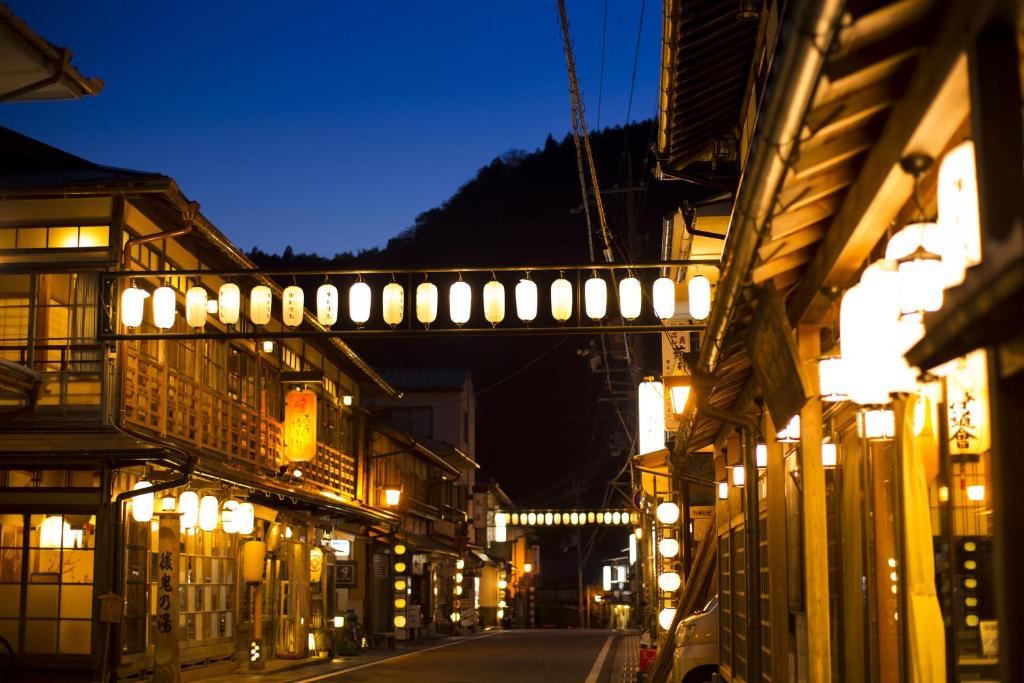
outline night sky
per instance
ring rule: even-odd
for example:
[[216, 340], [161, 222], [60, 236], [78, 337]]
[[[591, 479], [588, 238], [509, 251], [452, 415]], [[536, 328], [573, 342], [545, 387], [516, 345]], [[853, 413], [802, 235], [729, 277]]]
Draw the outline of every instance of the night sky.
[[[380, 245], [411, 224], [418, 213], [440, 204], [492, 158], [511, 148], [536, 149], [550, 132], [559, 140], [570, 128], [567, 76], [554, 0], [506, 3], [470, 1], [374, 3], [340, 2], [268, 3], [7, 1], [11, 9], [47, 40], [75, 51], [73, 63], [86, 75], [105, 80], [101, 94], [77, 102], [17, 103], [3, 107], [0, 123], [98, 163], [170, 174], [213, 222], [245, 250], [255, 246], [276, 253], [286, 246], [326, 255]], [[590, 127], [598, 125], [598, 94], [602, 84], [600, 125], [616, 125], [625, 122], [642, 3], [634, 0], [608, 0], [604, 79], [600, 79], [604, 0], [569, 0], [568, 10]], [[656, 110], [661, 3], [646, 2], [630, 121], [651, 117]]]

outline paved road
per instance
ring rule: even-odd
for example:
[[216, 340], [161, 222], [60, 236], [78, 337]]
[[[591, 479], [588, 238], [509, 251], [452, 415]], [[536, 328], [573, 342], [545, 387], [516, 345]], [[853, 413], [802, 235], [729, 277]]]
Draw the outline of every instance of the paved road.
[[[614, 637], [608, 631], [588, 630], [517, 630], [492, 633], [470, 638], [446, 641], [436, 646], [364, 665], [358, 665], [338, 671], [292, 672], [286, 680], [296, 683], [313, 683], [337, 681], [341, 683], [377, 682], [456, 683], [515, 683], [519, 681], [533, 683], [583, 683], [594, 668], [598, 674], [602, 668], [605, 674], [592, 680], [606, 680], [616, 651]], [[605, 651], [603, 667], [595, 669], [595, 663], [601, 655]]]

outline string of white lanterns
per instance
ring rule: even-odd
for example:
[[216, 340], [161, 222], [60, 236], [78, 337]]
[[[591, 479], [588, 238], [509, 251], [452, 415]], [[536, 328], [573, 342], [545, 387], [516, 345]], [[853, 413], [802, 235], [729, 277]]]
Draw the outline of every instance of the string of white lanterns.
[[[195, 491], [187, 490], [182, 492], [176, 500], [172, 494], [162, 495], [160, 506], [162, 512], [179, 512], [179, 526], [182, 531], [198, 528], [206, 532], [214, 531], [219, 523], [224, 532], [246, 536], [252, 534], [255, 527], [255, 506], [251, 503], [229, 498], [222, 502], [214, 495], [208, 494], [201, 497]], [[152, 521], [155, 510], [155, 493], [144, 493], [131, 498], [131, 515], [136, 522], [145, 523]], [[142, 490], [153, 486], [149, 481], [140, 480], [133, 487], [133, 491]]]

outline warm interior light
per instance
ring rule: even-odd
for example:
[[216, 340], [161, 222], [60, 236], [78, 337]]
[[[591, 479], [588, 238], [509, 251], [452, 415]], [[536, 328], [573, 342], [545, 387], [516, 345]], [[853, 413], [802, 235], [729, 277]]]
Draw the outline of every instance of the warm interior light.
[[177, 501], [173, 495], [165, 495], [161, 497], [160, 508], [160, 512], [172, 512], [176, 511], [176, 505]]
[[619, 298], [620, 312], [623, 318], [628, 320], [632, 320], [640, 316], [642, 305], [642, 289], [640, 281], [634, 277], [628, 277], [622, 279], [619, 283]]
[[358, 325], [362, 325], [368, 321], [370, 316], [372, 304], [372, 297], [371, 290], [368, 284], [362, 281], [358, 281], [350, 286], [348, 294], [349, 316], [352, 322]]
[[156, 327], [160, 329], [171, 329], [174, 325], [176, 314], [176, 293], [171, 287], [164, 285], [155, 290], [153, 294], [153, 322]]
[[679, 574], [675, 572], [666, 572], [659, 575], [658, 580], [658, 585], [661, 590], [671, 592], [678, 590], [681, 584], [681, 579]]
[[841, 356], [833, 356], [820, 359], [818, 364], [819, 384], [819, 391], [822, 401], [833, 402], [848, 400], [847, 388], [847, 380], [845, 374], [845, 365]]
[[[152, 519], [154, 512], [154, 493], [147, 493], [136, 496], [132, 498], [132, 516], [135, 521], [141, 523], [147, 523]], [[144, 480], [139, 480], [133, 487], [133, 491], [149, 488], [153, 484]]]
[[179, 524], [180, 528], [184, 530], [192, 529], [197, 525], [199, 516], [199, 498], [197, 493], [193, 491], [188, 490], [181, 493], [178, 499], [178, 512], [180, 513]]
[[483, 287], [483, 304], [485, 320], [493, 325], [497, 325], [503, 321], [505, 316], [505, 291], [502, 283], [492, 279]]
[[225, 324], [232, 325], [237, 323], [239, 319], [240, 305], [240, 291], [238, 286], [233, 283], [223, 283], [218, 290], [218, 316], [221, 322]]
[[290, 285], [284, 289], [282, 296], [282, 317], [285, 325], [291, 327], [297, 327], [302, 323], [304, 311], [304, 292], [302, 288], [296, 285]]
[[385, 504], [392, 507], [399, 505], [401, 494], [401, 489], [398, 487], [388, 487], [384, 489], [385, 497]]
[[821, 447], [822, 461], [823, 468], [832, 468], [836, 466], [837, 462], [837, 445], [830, 442], [824, 442]]
[[675, 284], [670, 278], [662, 277], [653, 282], [652, 295], [653, 306], [656, 316], [661, 319], [667, 319], [673, 317], [675, 310]]
[[676, 608], [664, 608], [659, 613], [658, 619], [659, 625], [663, 630], [668, 630], [671, 626], [675, 618], [676, 612]]
[[70, 529], [69, 525], [64, 523], [60, 515], [53, 515], [44, 518], [39, 528], [39, 543], [41, 548], [60, 548], [62, 543], [65, 529]]
[[976, 485], [970, 485], [966, 487], [966, 495], [968, 500], [975, 502], [980, 502], [985, 500], [985, 486], [980, 484]]
[[722, 481], [717, 483], [718, 491], [718, 498], [721, 500], [727, 500], [729, 496], [728, 481]]
[[679, 542], [676, 539], [667, 538], [659, 540], [658, 548], [661, 555], [666, 558], [673, 558], [678, 555], [680, 548]]
[[731, 467], [732, 475], [732, 482], [733, 486], [739, 488], [744, 486], [745, 482], [745, 469], [743, 465], [735, 465]]
[[330, 327], [336, 323], [338, 319], [339, 303], [339, 292], [335, 285], [328, 283], [324, 283], [318, 287], [316, 295], [316, 314], [318, 323], [326, 327]]
[[271, 318], [273, 298], [271, 288], [265, 285], [259, 285], [252, 288], [250, 292], [249, 317], [252, 323], [260, 326], [268, 324]]
[[345, 621], [344, 616], [335, 616], [333, 619], [333, 626], [336, 628], [343, 628]]
[[198, 286], [193, 286], [187, 290], [185, 304], [186, 321], [189, 326], [197, 329], [205, 326], [207, 319], [207, 310], [208, 294], [205, 288]]
[[425, 325], [431, 324], [437, 319], [438, 301], [438, 289], [433, 283], [427, 282], [423, 282], [417, 286], [415, 298], [416, 304], [416, 314], [418, 322]]
[[674, 524], [679, 518], [680, 511], [678, 505], [673, 502], [666, 501], [658, 505], [656, 509], [656, 518], [663, 524]]
[[938, 492], [938, 497], [941, 502], [949, 502], [949, 487], [944, 485], [939, 487]]
[[696, 320], [703, 320], [707, 318], [710, 312], [711, 302], [711, 287], [709, 279], [703, 275], [696, 275], [687, 282], [688, 293], [689, 309], [690, 317]]
[[561, 277], [552, 283], [550, 291], [551, 307], [552, 317], [559, 322], [564, 322], [570, 318], [572, 314], [572, 299], [573, 295], [571, 282]]
[[217, 526], [219, 510], [219, 500], [214, 496], [208, 495], [202, 497], [199, 502], [198, 521], [200, 529], [207, 532], [215, 530]]
[[469, 284], [460, 280], [455, 282], [450, 286], [449, 295], [449, 312], [451, 321], [457, 325], [461, 325], [467, 323], [471, 317], [472, 290]]
[[531, 322], [536, 318], [538, 307], [538, 292], [536, 283], [528, 279], [521, 279], [517, 285], [515, 291], [517, 317], [524, 322]]
[[606, 315], [607, 309], [607, 282], [602, 278], [595, 276], [586, 281], [584, 287], [585, 313], [592, 320], [601, 320]]

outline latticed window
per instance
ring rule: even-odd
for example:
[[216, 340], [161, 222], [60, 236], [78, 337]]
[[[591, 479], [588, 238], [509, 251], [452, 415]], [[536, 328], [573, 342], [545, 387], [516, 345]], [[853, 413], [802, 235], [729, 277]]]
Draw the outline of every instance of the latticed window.
[[732, 644], [733, 618], [732, 567], [732, 555], [730, 551], [730, 536], [726, 534], [719, 537], [718, 543], [719, 589], [720, 641], [720, 663], [722, 667], [729, 669], [733, 667]]

